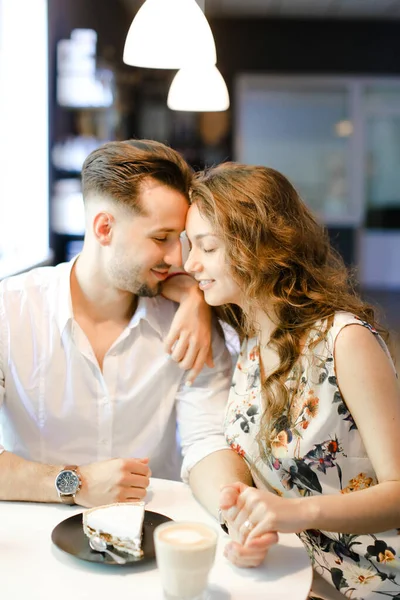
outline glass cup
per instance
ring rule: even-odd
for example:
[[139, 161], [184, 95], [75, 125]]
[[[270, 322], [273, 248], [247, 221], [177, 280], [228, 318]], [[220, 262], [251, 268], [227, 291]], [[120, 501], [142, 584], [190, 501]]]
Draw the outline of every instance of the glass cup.
[[209, 526], [199, 522], [167, 522], [157, 527], [154, 532], [154, 538], [157, 564], [161, 578], [161, 582], [166, 600], [204, 600], [207, 586], [209, 573], [214, 562], [218, 536], [216, 530]]

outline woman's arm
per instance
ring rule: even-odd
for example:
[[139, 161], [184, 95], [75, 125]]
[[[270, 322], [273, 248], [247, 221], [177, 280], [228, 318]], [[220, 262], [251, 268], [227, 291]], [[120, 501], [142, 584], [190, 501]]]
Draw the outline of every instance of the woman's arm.
[[221, 487], [240, 481], [252, 486], [252, 477], [245, 461], [235, 452], [229, 448], [225, 450], [221, 450], [208, 455], [194, 466], [190, 473], [189, 482], [193, 493], [196, 498], [211, 514], [217, 518], [219, 505]]
[[165, 342], [165, 350], [170, 355], [171, 359], [178, 363], [179, 367], [190, 372], [186, 376], [186, 385], [191, 385], [202, 369], [205, 364], [210, 367], [214, 367], [212, 355], [212, 310], [206, 303], [197, 282], [183, 271], [172, 272], [162, 286], [162, 295], [167, 298], [179, 304], [169, 332]]
[[306, 529], [317, 529], [345, 533], [375, 533], [400, 527], [400, 454], [398, 450], [398, 441], [400, 434], [400, 398], [398, 382], [389, 359], [372, 334], [364, 326], [352, 325], [343, 329], [338, 336], [335, 351], [337, 381], [342, 395], [355, 421], [379, 482], [375, 486], [348, 494], [326, 495], [292, 499], [282, 498], [268, 492], [237, 484], [236, 488], [240, 495], [232, 510], [236, 527], [242, 527], [247, 519], [254, 524], [249, 540], [270, 531], [289, 532], [299, 532]]
[[400, 527], [400, 454], [398, 448], [400, 433], [400, 399], [399, 386], [392, 366], [387, 356], [375, 338], [367, 328], [357, 325], [344, 327], [336, 339], [335, 358], [337, 380], [341, 394], [354, 419], [377, 477], [378, 485], [367, 489], [337, 497], [329, 496], [307, 498], [307, 509], [310, 514], [311, 527], [333, 531], [356, 533], [378, 532]]

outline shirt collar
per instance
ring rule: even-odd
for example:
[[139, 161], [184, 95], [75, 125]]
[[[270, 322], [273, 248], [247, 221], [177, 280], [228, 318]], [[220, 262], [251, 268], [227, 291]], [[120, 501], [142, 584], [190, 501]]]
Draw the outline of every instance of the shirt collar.
[[57, 310], [55, 316], [61, 335], [69, 322], [73, 320], [73, 312], [71, 294], [71, 286], [70, 281], [72, 269], [79, 255], [78, 255], [69, 262], [60, 264], [55, 268], [60, 270], [58, 292]]
[[159, 313], [160, 305], [158, 297], [149, 298], [147, 297], [139, 297], [137, 307], [128, 325], [129, 329], [134, 329], [138, 325], [141, 320], [147, 321], [152, 328], [162, 337], [163, 335], [162, 329], [160, 324]]
[[[60, 264], [56, 268], [60, 269], [60, 277], [58, 291], [58, 298], [56, 315], [56, 319], [61, 335], [68, 323], [73, 320], [73, 312], [71, 294], [71, 272], [74, 265], [79, 256], [79, 254], [69, 262]], [[162, 337], [163, 335], [159, 316], [160, 302], [158, 297], [151, 298], [143, 297], [139, 297], [137, 307], [128, 325], [129, 329], [134, 329], [138, 325], [141, 320], [147, 321], [152, 328]]]

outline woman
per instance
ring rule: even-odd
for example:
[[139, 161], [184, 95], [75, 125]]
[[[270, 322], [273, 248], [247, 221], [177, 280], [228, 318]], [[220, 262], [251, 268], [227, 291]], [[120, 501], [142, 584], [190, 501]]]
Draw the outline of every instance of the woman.
[[[199, 175], [193, 187], [186, 229], [191, 249], [185, 268], [196, 277], [209, 305], [221, 306], [226, 320], [235, 326], [243, 342], [232, 385], [225, 426], [228, 443], [249, 464], [257, 489], [238, 484], [222, 491], [221, 505], [233, 528], [242, 533], [246, 545], [273, 531], [298, 533], [310, 553], [321, 595], [330, 599], [345, 596], [349, 598], [400, 598], [400, 538], [396, 528], [400, 528], [400, 453], [396, 442], [400, 431], [400, 399], [394, 367], [371, 309], [352, 290], [344, 264], [329, 245], [328, 238], [287, 179], [273, 169], [226, 163]], [[238, 565], [248, 565], [232, 544], [227, 556]]]

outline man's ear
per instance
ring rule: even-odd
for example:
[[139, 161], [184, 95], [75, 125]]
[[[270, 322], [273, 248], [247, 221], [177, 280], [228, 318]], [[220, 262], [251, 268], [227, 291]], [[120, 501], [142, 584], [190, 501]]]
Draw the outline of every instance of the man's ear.
[[112, 232], [114, 221], [114, 217], [110, 213], [106, 212], [99, 212], [95, 217], [93, 223], [93, 231], [94, 235], [97, 240], [101, 245], [106, 246], [110, 244], [112, 236]]

